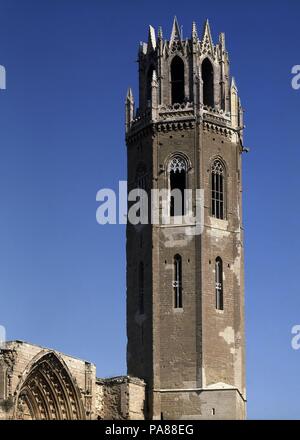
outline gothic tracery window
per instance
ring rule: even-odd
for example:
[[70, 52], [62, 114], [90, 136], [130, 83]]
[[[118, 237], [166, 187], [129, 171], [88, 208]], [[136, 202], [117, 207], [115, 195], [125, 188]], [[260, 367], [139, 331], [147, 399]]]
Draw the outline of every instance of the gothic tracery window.
[[185, 214], [185, 194], [187, 174], [187, 162], [183, 157], [179, 156], [174, 156], [169, 164], [168, 170], [169, 174], [169, 185], [171, 193], [170, 202], [170, 216], [181, 216]]
[[211, 210], [212, 216], [219, 219], [225, 219], [225, 190], [224, 185], [225, 187], [224, 176], [225, 172], [223, 163], [219, 159], [215, 159], [212, 165], [211, 172], [211, 192], [212, 190], [211, 199], [211, 205], [212, 203]]
[[216, 309], [219, 310], [223, 310], [223, 265], [221, 257], [217, 257], [215, 263], [215, 285], [216, 305]]

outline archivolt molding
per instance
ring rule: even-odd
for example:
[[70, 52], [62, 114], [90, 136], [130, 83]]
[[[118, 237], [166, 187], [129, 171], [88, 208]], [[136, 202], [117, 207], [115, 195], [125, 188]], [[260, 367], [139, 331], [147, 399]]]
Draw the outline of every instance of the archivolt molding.
[[34, 362], [21, 384], [17, 393], [14, 418], [17, 419], [32, 419], [37, 420], [41, 419], [60, 420], [64, 420], [85, 419], [85, 413], [79, 389], [75, 381], [71, 376], [65, 363], [53, 352], [48, 352]]

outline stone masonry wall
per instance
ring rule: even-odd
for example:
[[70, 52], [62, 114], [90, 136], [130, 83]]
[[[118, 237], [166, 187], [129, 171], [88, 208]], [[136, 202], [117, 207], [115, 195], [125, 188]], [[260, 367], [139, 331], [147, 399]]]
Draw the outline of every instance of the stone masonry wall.
[[95, 418], [95, 386], [96, 370], [94, 365], [83, 360], [77, 359], [55, 351], [21, 341], [7, 342], [5, 349], [0, 349], [0, 419], [10, 419], [14, 418], [17, 400], [19, 391], [31, 368], [37, 360], [48, 353], [54, 352], [66, 365], [71, 375], [74, 382], [80, 391], [82, 403], [85, 409], [87, 419]]
[[144, 417], [145, 384], [141, 380], [127, 376], [122, 376], [118, 377], [105, 379], [97, 379], [96, 384], [96, 411], [98, 419], [113, 420], [139, 420], [144, 419]]

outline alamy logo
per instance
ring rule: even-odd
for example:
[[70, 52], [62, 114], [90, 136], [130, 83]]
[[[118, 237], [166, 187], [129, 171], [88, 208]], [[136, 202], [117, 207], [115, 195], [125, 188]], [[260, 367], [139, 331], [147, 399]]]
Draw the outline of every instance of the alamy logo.
[[[155, 225], [165, 225], [184, 226], [186, 235], [199, 235], [203, 233], [204, 210], [204, 189], [198, 189], [193, 190], [189, 189], [181, 190], [177, 188], [171, 190], [167, 188], [159, 189], [152, 189], [149, 192], [142, 188], [134, 188], [128, 191], [126, 181], [120, 181], [119, 186], [118, 205], [117, 202], [117, 196], [114, 190], [107, 188], [102, 189], [97, 192], [96, 200], [101, 203], [96, 212], [96, 220], [100, 225], [111, 224], [124, 224], [129, 223], [134, 226], [150, 224]], [[118, 206], [118, 220], [117, 217], [117, 204]]]
[[294, 75], [291, 81], [292, 88], [295, 90], [296, 90], [300, 89], [300, 65], [294, 65], [292, 68], [291, 73]]
[[291, 341], [291, 345], [294, 350], [298, 350], [300, 347], [300, 325], [294, 325], [292, 328], [291, 333], [295, 336], [293, 336]]
[[6, 338], [6, 330], [4, 326], [0, 325], [0, 349], [1, 349], [5, 348]]
[[5, 90], [6, 88], [6, 71], [4, 66], [0, 65], [0, 88], [1, 90]]

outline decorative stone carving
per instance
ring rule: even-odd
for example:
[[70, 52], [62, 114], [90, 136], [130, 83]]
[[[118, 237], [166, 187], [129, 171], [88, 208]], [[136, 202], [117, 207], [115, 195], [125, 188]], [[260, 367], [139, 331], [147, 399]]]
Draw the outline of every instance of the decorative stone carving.
[[12, 381], [13, 369], [15, 364], [16, 358], [16, 353], [14, 350], [6, 349], [2, 348], [4, 349], [0, 349], [0, 371], [2, 371], [3, 379], [3, 390], [2, 394], [3, 394], [2, 398], [7, 399], [12, 395]]
[[66, 419], [70, 420], [77, 419], [84, 419], [85, 415], [79, 389], [67, 370], [67, 368], [55, 354], [51, 352], [45, 355], [34, 364], [30, 370], [22, 386], [17, 398], [16, 411], [16, 419]]
[[169, 172], [173, 171], [174, 173], [183, 171], [187, 171], [187, 166], [186, 162], [183, 158], [179, 156], [174, 156], [176, 157], [173, 157], [169, 164], [168, 169]]

